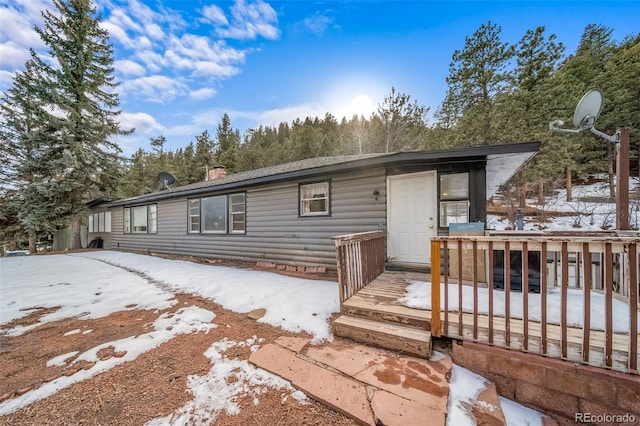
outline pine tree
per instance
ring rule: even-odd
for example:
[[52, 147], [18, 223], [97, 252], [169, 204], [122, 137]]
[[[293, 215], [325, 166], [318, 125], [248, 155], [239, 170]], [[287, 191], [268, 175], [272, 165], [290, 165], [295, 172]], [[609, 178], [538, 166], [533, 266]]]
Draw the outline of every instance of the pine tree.
[[28, 66], [38, 78], [37, 83], [15, 80], [16, 90], [34, 90], [21, 110], [25, 113], [34, 113], [39, 119], [38, 127], [32, 130], [15, 127], [23, 152], [32, 151], [25, 157], [20, 159], [19, 170], [24, 174], [34, 174], [39, 177], [25, 187], [23, 193], [24, 201], [20, 209], [20, 218], [25, 227], [34, 226], [32, 222], [47, 227], [72, 225], [72, 248], [80, 248], [80, 224], [86, 212], [85, 203], [99, 193], [115, 190], [120, 148], [109, 138], [128, 133], [120, 129], [117, 119], [119, 101], [113, 76], [113, 51], [108, 42], [108, 32], [99, 26], [100, 21], [90, 0], [52, 0], [57, 12], [43, 11], [44, 27], [34, 28], [48, 48], [48, 57], [42, 57], [32, 50]]
[[510, 90], [513, 82], [513, 77], [509, 67], [514, 54], [514, 47], [500, 40], [501, 27], [490, 23], [481, 25], [471, 37], [465, 37], [465, 49], [454, 51], [447, 79], [448, 89], [445, 99], [435, 115], [441, 128], [450, 129], [451, 144], [458, 145], [490, 144], [495, 143], [497, 134], [500, 130], [495, 124], [495, 106], [496, 98]]
[[225, 166], [228, 173], [233, 173], [237, 171], [237, 159], [240, 142], [241, 139], [239, 131], [232, 128], [230, 118], [227, 113], [224, 113], [221, 120], [220, 124], [218, 125], [216, 134], [218, 143], [215, 155], [218, 164]]
[[417, 101], [411, 102], [411, 96], [403, 93], [397, 92], [394, 86], [392, 88], [390, 94], [386, 95], [382, 103], [378, 105], [377, 116], [379, 118], [378, 125], [378, 134], [383, 146], [384, 152], [407, 151], [419, 149], [422, 144], [422, 137], [427, 125], [426, 118], [429, 108], [418, 104]]
[[214, 165], [214, 159], [215, 143], [211, 138], [208, 131], [204, 130], [199, 136], [196, 136], [196, 141], [195, 150], [193, 155], [192, 166], [189, 177], [189, 182], [192, 183], [204, 180], [207, 172], [207, 169]]
[[56, 221], [51, 215], [51, 210], [46, 208], [47, 202], [52, 203], [51, 199], [47, 200], [47, 192], [33, 186], [37, 184], [47, 185], [49, 171], [47, 167], [37, 164], [37, 159], [41, 158], [48, 146], [53, 129], [47, 122], [42, 100], [37, 95], [46, 89], [42, 87], [44, 81], [34, 61], [30, 59], [25, 65], [25, 71], [15, 73], [12, 87], [4, 93], [1, 106], [3, 120], [2, 133], [3, 143], [0, 149], [2, 159], [0, 169], [3, 197], [13, 207], [18, 206], [15, 217], [23, 231], [29, 235], [29, 250], [35, 252], [37, 235], [52, 230]]
[[[559, 97], [562, 103], [558, 116], [554, 117], [563, 119], [566, 123], [571, 123], [575, 107], [582, 95], [591, 89], [596, 88], [605, 75], [607, 62], [612, 58], [615, 47], [615, 43], [612, 38], [612, 29], [601, 25], [591, 24], [586, 26], [575, 54], [569, 56], [561, 65], [556, 76], [556, 86], [561, 90]], [[571, 188], [571, 176], [575, 174], [582, 179], [589, 173], [608, 170], [611, 196], [615, 195], [615, 189], [613, 179], [614, 154], [612, 145], [604, 142], [587, 131], [576, 135], [565, 135], [561, 137], [576, 147], [570, 150], [568, 159], [567, 186]], [[603, 118], [606, 118], [606, 108], [603, 112]], [[571, 199], [571, 190], [566, 195]]]

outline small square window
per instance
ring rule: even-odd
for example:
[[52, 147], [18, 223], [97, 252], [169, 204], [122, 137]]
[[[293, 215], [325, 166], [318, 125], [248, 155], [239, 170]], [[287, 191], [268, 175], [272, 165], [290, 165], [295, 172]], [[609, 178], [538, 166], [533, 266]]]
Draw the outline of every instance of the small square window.
[[444, 201], [440, 203], [440, 227], [448, 227], [452, 223], [467, 223], [469, 220], [469, 201]]
[[329, 181], [300, 185], [299, 193], [300, 201], [300, 216], [316, 216], [329, 215], [330, 204]]
[[450, 200], [469, 199], [469, 173], [457, 173], [455, 174], [444, 174], [440, 176], [440, 198], [443, 200]]

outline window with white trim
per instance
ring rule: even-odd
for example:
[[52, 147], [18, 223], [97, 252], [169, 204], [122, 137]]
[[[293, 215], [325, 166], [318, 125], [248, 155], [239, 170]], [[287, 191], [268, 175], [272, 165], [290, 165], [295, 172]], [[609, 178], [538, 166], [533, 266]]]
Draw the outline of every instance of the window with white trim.
[[193, 199], [188, 201], [188, 233], [200, 233], [200, 199]]
[[245, 224], [246, 220], [245, 213], [245, 194], [231, 194], [229, 197], [229, 227], [231, 233], [245, 233]]
[[319, 182], [306, 184], [300, 184], [299, 189], [299, 210], [300, 216], [328, 216], [330, 213], [330, 185], [328, 180], [323, 182]]
[[157, 233], [157, 204], [150, 204], [152, 205], [147, 205], [124, 208], [123, 233], [137, 233], [142, 234]]
[[246, 197], [245, 193], [236, 193], [188, 200], [187, 215], [188, 215], [187, 226], [188, 233], [211, 233], [224, 234], [229, 233], [244, 234], [246, 231]]
[[107, 232], [111, 232], [111, 211], [101, 212], [90, 214], [88, 217], [88, 223], [87, 227], [89, 233]]

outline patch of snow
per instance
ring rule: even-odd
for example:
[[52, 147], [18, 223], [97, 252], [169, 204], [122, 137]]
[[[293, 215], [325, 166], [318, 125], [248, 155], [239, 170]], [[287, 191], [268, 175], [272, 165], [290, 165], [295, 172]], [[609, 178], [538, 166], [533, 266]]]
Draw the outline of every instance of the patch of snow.
[[[423, 309], [431, 309], [431, 283], [422, 281], [411, 281], [404, 296], [397, 301], [405, 306]], [[584, 322], [584, 290], [569, 288], [567, 292], [567, 322], [569, 326], [581, 327]], [[605, 298], [603, 294], [592, 291], [590, 303], [590, 325], [592, 329], [604, 330], [605, 322]], [[613, 299], [612, 311], [613, 319], [613, 327], [615, 332], [629, 332], [629, 305], [625, 301]], [[561, 306], [561, 292], [559, 287], [553, 287], [548, 290], [546, 297], [547, 303], [547, 323], [560, 324]], [[541, 322], [541, 301], [542, 295], [538, 293], [528, 293], [528, 319]], [[522, 292], [510, 291], [510, 315], [514, 318], [523, 318], [523, 307]], [[504, 316], [505, 310], [505, 302], [504, 291], [493, 289], [493, 315]], [[463, 285], [463, 312], [473, 312], [474, 301], [473, 286]], [[482, 314], [489, 314], [489, 290], [485, 288], [478, 288], [478, 312]], [[458, 284], [448, 284], [448, 295], [450, 311], [458, 311]], [[441, 283], [441, 305], [444, 310], [444, 283]], [[638, 318], [638, 326], [640, 329], [640, 318]]]
[[[137, 336], [133, 336], [111, 342], [105, 343], [90, 349], [79, 355], [73, 362], [84, 361], [95, 362], [94, 366], [86, 370], [81, 370], [69, 376], [63, 376], [19, 396], [0, 403], [0, 415], [5, 415], [34, 402], [45, 398], [73, 384], [90, 378], [123, 363], [134, 360], [141, 354], [153, 349], [170, 340], [179, 334], [188, 334], [196, 332], [207, 332], [217, 326], [211, 323], [215, 316], [213, 312], [198, 307], [192, 306], [187, 308], [180, 308], [173, 316], [166, 313], [160, 316], [154, 323], [154, 331]], [[104, 360], [100, 360], [97, 355], [100, 350], [109, 347], [113, 347], [115, 352], [127, 352], [121, 357], [114, 357]]]
[[477, 397], [485, 387], [486, 379], [466, 369], [454, 364], [452, 368], [450, 383], [446, 423], [449, 426], [475, 426], [475, 419], [471, 413], [471, 409], [475, 402]]
[[75, 329], [70, 331], [69, 331], [63, 334], [63, 336], [68, 336], [78, 334], [82, 331], [79, 329]]
[[491, 412], [494, 412], [498, 409], [497, 408], [496, 406], [485, 401], [476, 401], [475, 405], [484, 409]]
[[263, 307], [267, 313], [258, 321], [270, 324], [294, 332], [306, 332], [312, 335], [314, 342], [332, 338], [328, 321], [332, 314], [339, 311], [339, 294], [336, 282], [304, 279], [285, 276], [270, 272], [219, 266], [205, 265], [196, 263], [128, 253], [108, 251], [101, 251], [74, 254], [69, 256], [99, 260], [135, 271], [162, 285], [166, 290], [196, 294], [214, 301], [225, 308], [242, 314]]
[[0, 302], [0, 323], [5, 324], [25, 316], [37, 308], [60, 308], [41, 317], [38, 323], [26, 326], [20, 326], [3, 331], [3, 334], [15, 336], [37, 327], [43, 323], [74, 317], [85, 319], [103, 317], [115, 312], [133, 309], [166, 309], [175, 304], [174, 295], [151, 284], [143, 278], [132, 274], [122, 269], [86, 258], [66, 255], [48, 255], [44, 256], [12, 257], [0, 259], [0, 279], [2, 294]]
[[259, 405], [259, 396], [267, 392], [269, 388], [284, 390], [283, 401], [290, 396], [299, 401], [303, 401], [307, 398], [302, 392], [296, 391], [289, 382], [264, 370], [258, 369], [244, 360], [230, 359], [225, 356], [224, 352], [233, 347], [238, 346], [252, 347], [257, 343], [265, 339], [258, 339], [254, 337], [242, 342], [231, 341], [226, 338], [213, 344], [204, 354], [213, 364], [211, 370], [204, 376], [191, 375], [187, 379], [187, 385], [194, 398], [172, 414], [152, 420], [145, 424], [149, 426], [172, 425], [210, 425], [222, 411], [230, 415], [235, 415], [241, 412], [237, 402], [244, 397], [252, 398], [255, 405]]
[[87, 329], [89, 330], [85, 330], [81, 333], [84, 335], [88, 334], [94, 331], [91, 329]]
[[[586, 185], [573, 185], [572, 194], [573, 201], [566, 202], [567, 190], [563, 188], [555, 190], [552, 196], [546, 197], [544, 206], [538, 206], [536, 200], [527, 200], [527, 205], [536, 206], [548, 213], [545, 224], [539, 222], [540, 216], [524, 216], [524, 230], [569, 231], [600, 231], [615, 228], [616, 224], [616, 206], [614, 202], [608, 202], [609, 195], [609, 187], [605, 177], [596, 177], [605, 180]], [[487, 215], [486, 228], [493, 230], [501, 230], [512, 229], [512, 224], [505, 217], [494, 215]], [[630, 214], [629, 221], [631, 226], [640, 227], [640, 218], [637, 208], [630, 204]], [[629, 181], [629, 188], [630, 192], [637, 190], [640, 185], [640, 179], [632, 176]], [[572, 214], [569, 216], [554, 216], [558, 212]], [[629, 202], [633, 204], [634, 199]]]
[[[497, 407], [484, 401], [477, 401], [477, 397], [486, 388], [487, 379], [462, 367], [454, 364], [452, 367], [448, 404], [447, 408], [448, 412], [446, 422], [447, 426], [476, 426], [476, 420], [471, 411], [475, 404], [491, 411], [497, 410]], [[504, 414], [508, 426], [542, 426], [542, 414], [503, 397], [499, 397], [501, 407]]]
[[47, 367], [56, 366], [63, 366], [67, 364], [67, 360], [71, 358], [72, 358], [80, 352], [78, 351], [73, 351], [68, 353], [57, 356], [47, 361], [46, 365]]
[[506, 420], [507, 426], [543, 426], [543, 415], [536, 411], [503, 397], [499, 397], [500, 403]]

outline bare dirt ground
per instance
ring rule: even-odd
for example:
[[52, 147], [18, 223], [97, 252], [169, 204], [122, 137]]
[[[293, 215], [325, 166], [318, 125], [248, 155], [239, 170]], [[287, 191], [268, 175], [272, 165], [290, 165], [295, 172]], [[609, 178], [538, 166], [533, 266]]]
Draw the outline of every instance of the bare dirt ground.
[[[82, 352], [100, 344], [145, 333], [144, 325], [152, 322], [164, 312], [174, 312], [180, 308], [194, 305], [214, 312], [216, 316], [213, 322], [219, 326], [208, 333], [198, 333], [178, 336], [130, 362], [126, 362], [103, 373], [59, 391], [49, 397], [26, 406], [8, 415], [0, 416], [0, 425], [141, 425], [152, 419], [170, 415], [192, 398], [187, 388], [187, 376], [192, 375], [204, 376], [211, 369], [211, 361], [202, 354], [214, 343], [226, 337], [230, 340], [243, 341], [254, 336], [265, 339], [264, 345], [280, 337], [294, 334], [266, 324], [258, 323], [244, 315], [228, 311], [208, 300], [188, 294], [176, 295], [178, 303], [166, 311], [135, 310], [118, 312], [104, 318], [85, 320], [74, 318], [44, 324], [20, 336], [12, 337], [0, 334], [0, 402], [24, 393], [54, 379], [92, 365], [69, 363], [65, 366], [47, 366], [47, 361], [57, 356], [74, 351]], [[272, 389], [258, 397], [260, 403], [256, 406], [251, 395], [236, 401], [242, 410], [236, 415], [219, 414], [210, 424], [220, 425], [354, 425], [351, 420], [310, 399], [303, 405], [291, 397], [283, 402], [283, 391]], [[42, 310], [3, 326], [0, 330], [33, 323], [48, 310]], [[226, 358], [247, 360], [251, 352], [245, 347], [233, 347], [225, 353]], [[100, 352], [99, 357], [122, 356], [111, 348]], [[80, 333], [64, 336], [69, 330], [93, 330], [86, 334]]]

